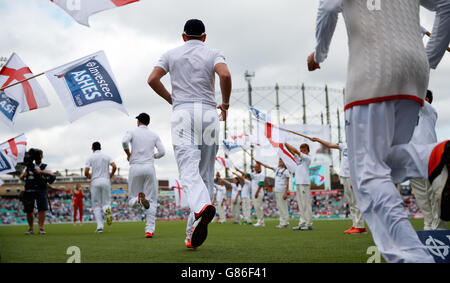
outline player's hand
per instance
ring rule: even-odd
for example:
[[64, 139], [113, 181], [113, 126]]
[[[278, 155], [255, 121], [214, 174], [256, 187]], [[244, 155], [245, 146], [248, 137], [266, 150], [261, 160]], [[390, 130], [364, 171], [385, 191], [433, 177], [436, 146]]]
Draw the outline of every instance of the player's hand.
[[318, 139], [316, 137], [312, 137], [310, 140], [314, 142], [318, 142]]
[[222, 121], [226, 121], [227, 117], [227, 112], [229, 108], [229, 105], [222, 104], [217, 107], [221, 112], [219, 120]]
[[255, 198], [258, 198], [258, 193], [259, 192], [255, 193]]
[[313, 52], [308, 56], [307, 61], [308, 69], [309, 71], [313, 71], [317, 69], [320, 69], [320, 65], [319, 64], [315, 62], [314, 55], [315, 57], [315, 52]]
[[288, 193], [286, 191], [283, 195], [283, 199], [286, 200], [287, 198]]

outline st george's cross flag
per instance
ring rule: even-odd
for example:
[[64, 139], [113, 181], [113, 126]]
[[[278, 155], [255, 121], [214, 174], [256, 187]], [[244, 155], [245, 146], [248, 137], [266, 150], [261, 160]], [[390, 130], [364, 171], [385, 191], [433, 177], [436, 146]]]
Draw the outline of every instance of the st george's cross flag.
[[27, 145], [27, 140], [24, 134], [22, 134], [18, 136], [0, 144], [0, 151], [10, 162], [12, 166], [13, 167], [14, 167], [19, 163], [23, 162], [26, 151]]
[[186, 192], [183, 188], [179, 180], [178, 180], [174, 178], [170, 178], [169, 181], [169, 187], [173, 189], [175, 198], [176, 207], [179, 209], [189, 208]]
[[216, 157], [216, 162], [223, 168], [229, 169], [233, 167], [233, 164], [230, 159], [219, 156]]
[[14, 126], [16, 115], [18, 112], [19, 102], [10, 97], [6, 95], [6, 93], [0, 90], [0, 121], [1, 121], [7, 125], [11, 130]]
[[138, 2], [140, 0], [49, 0], [64, 10], [73, 18], [80, 24], [84, 25], [89, 27], [89, 17], [94, 14], [99, 12], [117, 7], [126, 5], [134, 2]]
[[104, 108], [115, 108], [128, 115], [123, 103], [116, 81], [104, 51], [100, 51], [49, 71], [45, 73], [54, 88], [66, 110], [70, 123], [85, 115], [97, 110]]
[[[43, 90], [36, 79], [30, 79], [14, 86], [3, 89], [6, 95], [20, 104], [18, 107], [19, 111], [22, 112], [33, 110], [49, 106], [50, 105]], [[13, 53], [4, 66], [0, 70], [0, 89], [31, 77], [33, 74], [30, 69], [21, 59], [17, 54]]]

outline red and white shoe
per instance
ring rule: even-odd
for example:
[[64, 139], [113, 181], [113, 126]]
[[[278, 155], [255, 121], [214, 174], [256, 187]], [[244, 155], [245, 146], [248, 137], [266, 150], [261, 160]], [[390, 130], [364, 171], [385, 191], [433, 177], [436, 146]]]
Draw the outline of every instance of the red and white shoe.
[[366, 234], [367, 232], [366, 228], [356, 228], [352, 226], [351, 228], [343, 232], [346, 234]]
[[146, 232], [145, 234], [145, 238], [153, 238], [153, 233]]
[[449, 172], [450, 168], [450, 140], [441, 143], [434, 148], [430, 156], [428, 170], [428, 178], [432, 186], [432, 190], [435, 192], [439, 199], [438, 200], [440, 207], [440, 218], [444, 221], [450, 221], [450, 176]]
[[193, 248], [197, 248], [206, 240], [208, 231], [207, 228], [209, 223], [211, 222], [215, 215], [216, 211], [215, 207], [212, 205], [205, 205], [202, 210], [198, 214], [194, 212], [195, 219], [189, 236], [190, 240], [190, 243]]
[[146, 200], [145, 195], [144, 193], [139, 193], [138, 196], [138, 203], [146, 209], [149, 209], [150, 205], [148, 200]]
[[194, 249], [197, 248], [192, 246], [189, 238], [186, 238], [185, 240], [185, 244], [187, 248], [192, 248]]

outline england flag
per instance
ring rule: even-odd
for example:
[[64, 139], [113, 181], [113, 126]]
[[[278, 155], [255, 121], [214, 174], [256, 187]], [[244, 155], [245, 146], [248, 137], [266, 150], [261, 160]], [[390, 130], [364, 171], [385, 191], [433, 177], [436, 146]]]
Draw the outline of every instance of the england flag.
[[218, 156], [217, 155], [216, 160], [220, 166], [224, 169], [229, 169], [233, 167], [233, 164], [230, 159]]
[[170, 178], [169, 181], [169, 187], [174, 190], [174, 191], [176, 206], [178, 209], [182, 209], [189, 208], [187, 197], [186, 193], [181, 184], [180, 181], [174, 178]]
[[33, 110], [49, 106], [50, 105], [43, 90], [36, 79], [31, 79], [7, 88], [5, 87], [24, 80], [33, 76], [33, 74], [30, 69], [21, 59], [17, 54], [13, 53], [5, 65], [0, 69], [0, 88], [5, 88], [4, 91], [8, 97], [19, 103], [18, 109], [22, 112]]
[[138, 2], [140, 0], [49, 0], [64, 10], [74, 19], [80, 24], [84, 25], [89, 27], [89, 17], [94, 14], [99, 12], [117, 7], [126, 5], [134, 2]]

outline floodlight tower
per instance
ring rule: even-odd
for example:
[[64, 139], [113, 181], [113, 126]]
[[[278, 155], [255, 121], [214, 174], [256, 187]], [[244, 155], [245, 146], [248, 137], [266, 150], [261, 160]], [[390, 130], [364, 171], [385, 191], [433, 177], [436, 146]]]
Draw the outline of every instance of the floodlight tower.
[[[247, 70], [244, 75], [245, 80], [247, 81], [248, 87], [248, 103], [251, 108], [252, 106], [252, 90], [251, 81], [254, 76], [255, 78], [255, 74], [254, 72], [250, 73]], [[250, 134], [251, 136], [253, 132], [252, 119], [252, 115], [249, 111], [249, 124]], [[253, 165], [253, 158], [254, 154], [253, 149], [253, 145], [251, 145], [251, 158], [250, 163], [251, 161], [251, 168]]]

